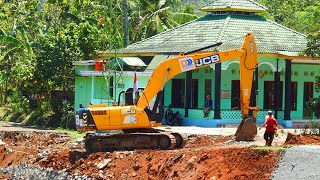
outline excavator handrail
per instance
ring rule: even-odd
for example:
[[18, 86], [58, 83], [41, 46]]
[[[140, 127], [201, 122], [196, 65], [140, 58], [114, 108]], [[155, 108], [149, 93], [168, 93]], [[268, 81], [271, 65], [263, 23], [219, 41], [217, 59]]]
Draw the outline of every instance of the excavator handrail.
[[244, 34], [244, 35], [228, 39], [214, 44], [203, 47], [196, 49], [183, 53], [185, 55], [187, 55], [197, 52], [207, 49], [214, 47], [219, 46], [227, 42], [228, 42], [238, 39], [243, 38], [248, 34]]

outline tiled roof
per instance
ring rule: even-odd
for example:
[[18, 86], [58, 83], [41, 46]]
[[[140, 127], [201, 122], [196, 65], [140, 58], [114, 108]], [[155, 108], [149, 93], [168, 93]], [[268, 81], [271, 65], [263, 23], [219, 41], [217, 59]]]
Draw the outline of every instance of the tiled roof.
[[251, 0], [214, 0], [214, 1], [209, 3], [203, 7], [202, 6], [201, 10], [206, 12], [219, 11], [234, 11], [253, 12], [260, 12], [265, 11], [268, 9], [263, 6]]
[[[125, 48], [119, 51], [123, 53], [174, 53], [185, 52], [220, 42], [228, 39], [246, 34], [248, 32], [252, 32], [255, 37], [257, 48], [259, 53], [276, 53], [280, 51], [295, 52], [300, 52], [306, 48], [306, 37], [302, 34], [257, 15], [250, 16], [246, 15], [236, 15], [227, 13], [223, 15], [217, 15], [211, 14], [168, 31], [159, 34], [142, 41], [132, 44]], [[217, 49], [222, 50], [240, 48], [243, 41], [243, 38], [220, 45]]]

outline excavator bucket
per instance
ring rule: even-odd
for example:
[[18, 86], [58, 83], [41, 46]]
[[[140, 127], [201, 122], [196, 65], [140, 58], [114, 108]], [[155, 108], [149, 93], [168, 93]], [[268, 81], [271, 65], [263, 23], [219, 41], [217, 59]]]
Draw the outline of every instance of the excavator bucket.
[[257, 134], [257, 127], [255, 123], [256, 119], [253, 117], [248, 117], [250, 118], [243, 119], [238, 127], [235, 135], [236, 135], [235, 141], [250, 141], [254, 140], [254, 139]]

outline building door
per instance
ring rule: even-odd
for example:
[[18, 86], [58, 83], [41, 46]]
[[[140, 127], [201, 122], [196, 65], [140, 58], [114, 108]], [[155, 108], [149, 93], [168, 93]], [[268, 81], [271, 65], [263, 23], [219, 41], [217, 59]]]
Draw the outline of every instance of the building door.
[[179, 108], [183, 108], [185, 105], [184, 100], [185, 102], [185, 79], [172, 79], [172, 97], [171, 99], [172, 107]]
[[240, 80], [232, 80], [231, 83], [231, 109], [235, 110], [239, 110], [240, 108]]
[[[265, 81], [264, 84], [264, 94], [263, 109], [270, 110], [274, 109], [275, 106], [274, 101], [274, 81]], [[277, 107], [280, 109], [282, 109], [283, 90], [283, 83], [284, 82], [280, 81], [279, 98], [278, 104], [279, 103]]]
[[304, 82], [304, 91], [303, 95], [304, 93], [303, 102], [303, 118], [306, 119], [311, 119], [312, 115], [311, 111], [307, 108], [307, 103], [312, 97], [313, 99], [313, 82]]

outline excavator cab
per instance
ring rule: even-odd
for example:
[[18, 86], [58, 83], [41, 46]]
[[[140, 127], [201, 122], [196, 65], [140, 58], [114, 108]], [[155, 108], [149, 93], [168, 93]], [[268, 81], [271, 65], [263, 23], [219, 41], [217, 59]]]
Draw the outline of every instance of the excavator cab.
[[[128, 88], [127, 90], [123, 91], [120, 92], [118, 96], [118, 100], [117, 104], [120, 105], [127, 105], [125, 106], [131, 105], [135, 105], [135, 100], [136, 96], [133, 92], [133, 88]], [[138, 93], [142, 92], [144, 88], [138, 88]]]
[[[147, 107], [145, 107], [144, 111], [145, 111], [149, 118], [158, 123], [161, 123], [164, 115], [163, 96], [163, 91], [159, 91], [156, 96], [157, 97], [154, 97], [152, 101], [150, 101]], [[139, 98], [145, 98], [143, 94], [143, 92], [144, 88], [138, 88], [138, 92], [139, 96], [138, 98], [137, 95], [133, 93], [133, 88], [129, 88], [125, 91], [123, 91], [119, 93], [118, 100], [117, 104], [121, 106], [122, 105], [128, 106], [133, 105], [137, 105], [137, 103], [139, 100]]]

